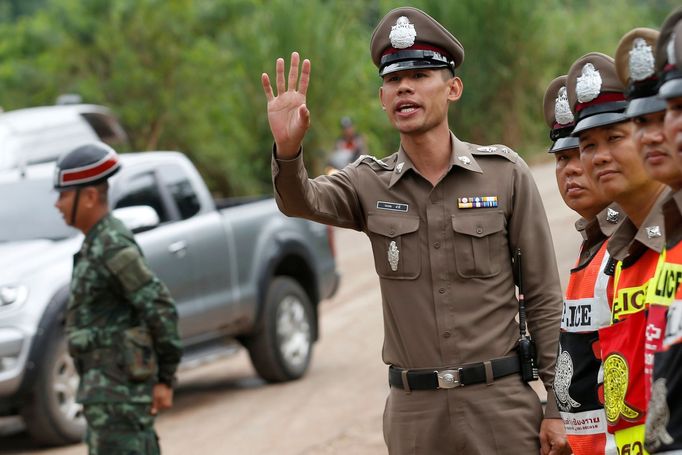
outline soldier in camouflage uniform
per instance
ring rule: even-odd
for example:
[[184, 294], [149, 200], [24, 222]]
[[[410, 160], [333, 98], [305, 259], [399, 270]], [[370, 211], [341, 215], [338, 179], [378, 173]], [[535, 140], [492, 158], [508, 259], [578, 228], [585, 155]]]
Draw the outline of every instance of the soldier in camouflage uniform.
[[102, 143], [81, 146], [64, 156], [56, 165], [54, 188], [60, 193], [56, 205], [67, 223], [86, 234], [80, 252], [75, 255], [70, 298], [68, 303], [66, 328], [69, 350], [81, 379], [77, 399], [82, 404], [88, 427], [86, 437], [90, 454], [156, 454], [160, 451], [153, 425], [156, 412], [172, 405], [174, 375], [181, 356], [181, 347], [177, 324], [177, 311], [167, 288], [150, 270], [131, 232], [109, 213], [107, 197], [108, 186], [107, 179], [120, 169], [120, 163], [114, 150]]

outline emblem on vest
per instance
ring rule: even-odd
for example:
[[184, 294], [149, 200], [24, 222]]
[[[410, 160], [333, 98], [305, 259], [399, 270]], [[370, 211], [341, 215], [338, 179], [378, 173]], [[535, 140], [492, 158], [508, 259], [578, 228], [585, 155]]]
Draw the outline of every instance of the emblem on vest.
[[398, 249], [397, 245], [395, 241], [391, 241], [389, 245], [388, 254], [387, 252], [388, 257], [388, 261], [392, 271], [398, 271], [399, 257], [400, 253]]
[[674, 440], [667, 430], [670, 418], [670, 411], [666, 400], [667, 394], [666, 378], [659, 378], [653, 383], [646, 422], [645, 428], [645, 446], [648, 451], [653, 451], [664, 445], [672, 444]]
[[613, 353], [606, 358], [603, 365], [604, 369], [604, 404], [607, 421], [612, 424], [615, 424], [622, 418], [629, 421], [635, 421], [642, 416], [642, 412], [631, 407], [624, 401], [628, 390], [629, 374], [629, 367], [625, 358], [621, 355], [617, 353]]
[[568, 351], [563, 351], [561, 345], [559, 345], [560, 354], [557, 359], [555, 374], [555, 379], [554, 388], [559, 407], [563, 412], [570, 412], [574, 409], [578, 408], [582, 405], [574, 400], [570, 395], [570, 387], [572, 380], [574, 369], [572, 357]]

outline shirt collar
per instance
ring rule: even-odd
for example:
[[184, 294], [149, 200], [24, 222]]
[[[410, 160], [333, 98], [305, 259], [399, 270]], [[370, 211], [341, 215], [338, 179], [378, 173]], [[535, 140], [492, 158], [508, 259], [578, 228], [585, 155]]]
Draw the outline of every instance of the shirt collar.
[[645, 247], [660, 253], [664, 249], [665, 243], [664, 221], [663, 218], [662, 205], [670, 193], [670, 191], [667, 187], [658, 197], [655, 203], [639, 229], [637, 229], [630, 219], [626, 218], [614, 232], [609, 242], [609, 253], [617, 260], [623, 260], [636, 248], [635, 243], [639, 243]]
[[663, 215], [665, 222], [665, 227], [666, 241], [668, 248], [677, 245], [682, 239], [682, 190], [678, 190], [670, 195], [667, 199], [662, 208]]
[[[451, 156], [450, 159], [450, 166], [446, 173], [451, 172], [453, 166], [457, 166], [470, 171], [481, 173], [483, 172], [471, 153], [467, 144], [461, 141], [450, 131]], [[393, 174], [389, 183], [389, 189], [402, 178], [401, 177], [411, 170], [416, 170], [413, 163], [404, 149], [401, 145], [397, 153], [396, 164], [393, 171]]]

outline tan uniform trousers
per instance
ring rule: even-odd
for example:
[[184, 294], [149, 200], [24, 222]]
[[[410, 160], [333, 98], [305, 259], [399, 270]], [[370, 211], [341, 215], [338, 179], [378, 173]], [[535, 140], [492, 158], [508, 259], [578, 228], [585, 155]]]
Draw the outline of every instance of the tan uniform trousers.
[[383, 420], [385, 441], [390, 455], [482, 455], [505, 454], [515, 455], [538, 454], [540, 450], [539, 431], [543, 415], [542, 406], [536, 393], [516, 375], [499, 379], [489, 386], [480, 384], [448, 389], [405, 392], [403, 389], [392, 387], [386, 403]]

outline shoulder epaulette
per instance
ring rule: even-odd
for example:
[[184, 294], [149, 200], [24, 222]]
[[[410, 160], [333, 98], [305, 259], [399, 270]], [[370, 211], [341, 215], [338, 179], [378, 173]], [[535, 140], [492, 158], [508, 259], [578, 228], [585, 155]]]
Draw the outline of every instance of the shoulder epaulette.
[[395, 154], [384, 159], [380, 159], [374, 156], [370, 155], [362, 155], [356, 159], [357, 160], [351, 164], [356, 167], [362, 164], [366, 164], [374, 167], [378, 166], [380, 168], [387, 170], [392, 170], [395, 165]]
[[501, 145], [479, 146], [472, 145], [470, 148], [470, 152], [474, 155], [493, 156], [498, 156], [506, 158], [510, 161], [514, 163], [518, 160], [518, 154], [508, 147]]

